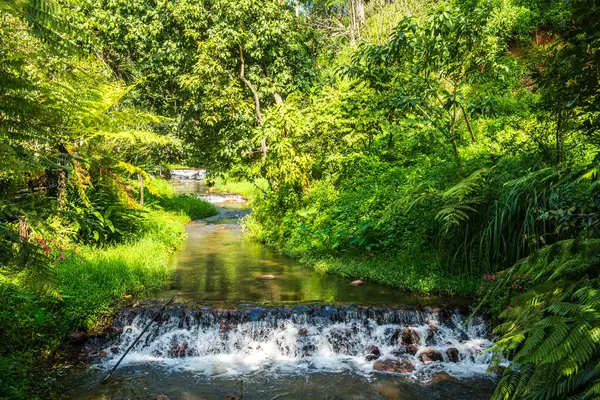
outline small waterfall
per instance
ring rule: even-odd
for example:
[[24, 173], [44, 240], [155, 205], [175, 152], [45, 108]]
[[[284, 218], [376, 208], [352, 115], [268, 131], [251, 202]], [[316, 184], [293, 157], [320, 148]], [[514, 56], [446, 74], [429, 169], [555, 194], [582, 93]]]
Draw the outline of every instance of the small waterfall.
[[[457, 378], [466, 378], [486, 373], [491, 357], [485, 350], [491, 346], [489, 324], [480, 317], [475, 317], [464, 326], [468, 314], [458, 310], [430, 309], [421, 310], [355, 307], [306, 306], [272, 308], [249, 307], [236, 310], [219, 310], [208, 307], [193, 309], [177, 306], [169, 309], [155, 322], [124, 360], [124, 364], [153, 363], [166, 366], [171, 369], [192, 371], [210, 376], [243, 374], [258, 371], [267, 371], [273, 374], [304, 374], [314, 372], [350, 372], [368, 375], [376, 369], [391, 372], [406, 372], [415, 378], [426, 379], [435, 373], [443, 371]], [[113, 336], [106, 335], [88, 341], [88, 345], [100, 350], [99, 365], [106, 368], [111, 367], [156, 313], [158, 309], [126, 309], [114, 319]], [[411, 366], [407, 371], [391, 368], [389, 364]]]
[[206, 169], [184, 168], [186, 169], [174, 169], [170, 170], [171, 177], [172, 179], [187, 180], [203, 180], [206, 175]]
[[228, 203], [243, 203], [247, 201], [240, 195], [236, 194], [202, 194], [198, 196], [204, 200], [211, 203], [215, 204]]

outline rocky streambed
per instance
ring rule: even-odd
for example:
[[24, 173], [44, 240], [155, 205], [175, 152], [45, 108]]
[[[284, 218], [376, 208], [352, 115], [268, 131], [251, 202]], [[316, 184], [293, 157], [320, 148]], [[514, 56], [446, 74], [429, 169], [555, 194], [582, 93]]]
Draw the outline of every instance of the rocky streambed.
[[[440, 384], [465, 388], [464, 383], [474, 381], [490, 390], [477, 399], [489, 397], [495, 377], [487, 372], [491, 355], [485, 351], [491, 345], [489, 324], [479, 316], [468, 320], [470, 310], [466, 308], [451, 309], [424, 307], [377, 307], [310, 305], [263, 307], [243, 304], [232, 310], [211, 306], [172, 305], [157, 319], [125, 358], [115, 377], [117, 383], [132, 372], [150, 368], [170, 376], [191, 374], [197, 380], [209, 382], [228, 380], [232, 382], [262, 375], [276, 380], [285, 378], [294, 380], [300, 376], [310, 379], [331, 374], [372, 382], [384, 376], [410, 382], [418, 387], [431, 389]], [[94, 375], [97, 381], [116, 361], [158, 311], [158, 307], [147, 305], [123, 309], [104, 331], [84, 337], [76, 335], [72, 338], [75, 358], [89, 363], [88, 377]]]

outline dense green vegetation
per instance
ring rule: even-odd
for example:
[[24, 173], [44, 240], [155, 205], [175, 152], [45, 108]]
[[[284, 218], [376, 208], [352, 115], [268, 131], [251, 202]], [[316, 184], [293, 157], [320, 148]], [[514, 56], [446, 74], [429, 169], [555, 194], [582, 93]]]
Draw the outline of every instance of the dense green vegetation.
[[[253, 197], [254, 213], [244, 222], [247, 234], [321, 270], [376, 280], [409, 289], [475, 295], [499, 317], [496, 355], [511, 360], [496, 391], [496, 399], [590, 399], [600, 396], [600, 343], [598, 242], [600, 215], [599, 155], [600, 101], [600, 6], [592, 0], [395, 1], [391, 0], [263, 1], [61, 0], [47, 1], [4, 0], [0, 11], [0, 258], [7, 309], [0, 316], [15, 323], [0, 332], [10, 346], [4, 355], [43, 348], [51, 354], [70, 329], [91, 326], [121, 295], [158, 287], [165, 277], [160, 256], [140, 265], [147, 255], [122, 249], [148, 245], [163, 255], [176, 244], [185, 216], [167, 224], [174, 212], [196, 217], [212, 211], [191, 198], [174, 198], [154, 176], [169, 162], [206, 167], [221, 191], [242, 190]], [[82, 261], [50, 259], [39, 245], [42, 236], [80, 248]], [[94, 293], [80, 292], [87, 278], [96, 274], [106, 275], [107, 284]], [[28, 388], [10, 383], [10, 390], [23, 394]], [[27, 343], [20, 343], [19, 331], [32, 334]], [[1, 363], [14, 371], [15, 360]]]
[[0, 292], [3, 304], [0, 314], [0, 339], [3, 345], [0, 354], [0, 394], [9, 398], [29, 398], [34, 392], [46, 397], [53, 384], [46, 381], [40, 382], [31, 378], [41, 375], [39, 364], [46, 364], [65, 349], [62, 345], [73, 331], [92, 329], [104, 321], [129, 297], [162, 289], [171, 276], [169, 257], [181, 243], [184, 235], [184, 227], [190, 220], [212, 215], [216, 212], [213, 206], [194, 198], [166, 193], [162, 193], [162, 197], [152, 199], [139, 218], [138, 232], [121, 243], [104, 246], [82, 243], [71, 238], [57, 236], [53, 231], [32, 235], [29, 249], [20, 249], [32, 253], [18, 258], [19, 262], [37, 256], [35, 263], [23, 270], [17, 270], [9, 264], [4, 266], [0, 280]]
[[[182, 241], [185, 225], [190, 219], [213, 215], [215, 208], [197, 199], [176, 195], [166, 181], [153, 177], [157, 165], [175, 159], [181, 150], [177, 140], [170, 132], [171, 120], [124, 105], [123, 99], [134, 87], [114, 78], [99, 59], [85, 53], [67, 38], [53, 35], [56, 30], [70, 30], [58, 8], [50, 4], [2, 3], [0, 26], [0, 295], [2, 302], [0, 316], [0, 398], [30, 398], [36, 391], [49, 388], [31, 375], [38, 365], [60, 353], [62, 344], [74, 330], [92, 329], [121, 304], [125, 295], [130, 296], [162, 288], [170, 275], [168, 257]], [[23, 14], [34, 18], [29, 25]]]

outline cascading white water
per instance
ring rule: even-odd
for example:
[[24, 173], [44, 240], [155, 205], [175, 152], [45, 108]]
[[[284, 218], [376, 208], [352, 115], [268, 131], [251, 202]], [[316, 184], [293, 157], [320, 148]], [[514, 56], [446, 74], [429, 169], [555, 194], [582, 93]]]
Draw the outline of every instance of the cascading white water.
[[[374, 362], [390, 359], [402, 359], [410, 361], [416, 369], [409, 375], [425, 380], [435, 372], [444, 371], [457, 378], [465, 378], [486, 373], [491, 357], [485, 350], [491, 346], [488, 324], [477, 316], [465, 325], [466, 317], [458, 312], [354, 308], [308, 307], [303, 306], [290, 309], [266, 309], [256, 308], [232, 311], [192, 311], [180, 308], [172, 310], [153, 325], [124, 360], [123, 364], [158, 363], [173, 369], [192, 371], [211, 376], [220, 375], [235, 375], [264, 370], [272, 374], [304, 374], [314, 372], [352, 372], [362, 374], [372, 374]], [[154, 315], [152, 311], [140, 310], [134, 313], [123, 313], [115, 322], [123, 331], [112, 343], [102, 343], [106, 356], [99, 365], [109, 368], [137, 336]], [[418, 334], [417, 354], [408, 354], [402, 340], [403, 328], [413, 328]], [[426, 364], [420, 358], [421, 352], [436, 350], [444, 360]], [[452, 348], [458, 350], [459, 362], [451, 362], [447, 351]], [[366, 357], [369, 352], [378, 352], [378, 359], [368, 361]]]
[[247, 201], [240, 195], [236, 194], [202, 194], [198, 196], [203, 200], [214, 204], [229, 203], [243, 203]]

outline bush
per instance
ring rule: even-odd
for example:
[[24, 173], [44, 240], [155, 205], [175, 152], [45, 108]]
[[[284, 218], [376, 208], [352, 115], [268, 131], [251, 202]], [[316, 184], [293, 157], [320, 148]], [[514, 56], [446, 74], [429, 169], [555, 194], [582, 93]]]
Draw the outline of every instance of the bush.
[[184, 237], [184, 226], [192, 219], [215, 214], [214, 206], [195, 198], [177, 196], [162, 200], [171, 206], [171, 211], [150, 208], [142, 214], [140, 236], [120, 244], [97, 247], [90, 245], [79, 245], [68, 241], [37, 237], [33, 238], [33, 246], [39, 246], [45, 263], [52, 266], [55, 285], [49, 291], [47, 287], [37, 287], [48, 294], [36, 295], [29, 281], [30, 274], [27, 270], [19, 274], [0, 275], [0, 294], [3, 304], [0, 314], [0, 397], [29, 398], [33, 391], [50, 389], [36, 386], [30, 375], [38, 364], [57, 352], [64, 341], [73, 331], [91, 329], [116, 310], [122, 302], [125, 295], [133, 296], [162, 289], [171, 276], [169, 259], [174, 250], [181, 244]]

